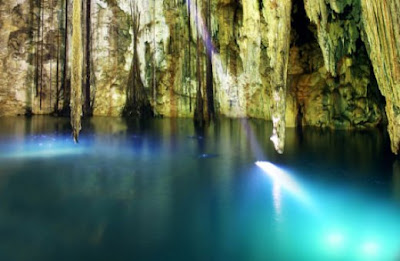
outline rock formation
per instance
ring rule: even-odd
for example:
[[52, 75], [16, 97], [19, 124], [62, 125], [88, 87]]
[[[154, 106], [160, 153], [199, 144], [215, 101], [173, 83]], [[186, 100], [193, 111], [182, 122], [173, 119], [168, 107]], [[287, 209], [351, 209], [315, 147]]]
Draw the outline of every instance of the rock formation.
[[397, 154], [400, 149], [400, 36], [400, 0], [384, 0], [380, 1], [374, 0], [361, 0], [362, 11], [362, 15], [364, 42], [366, 43], [370, 57], [378, 83], [380, 91], [386, 100], [386, 114], [388, 118], [388, 130], [391, 140], [392, 151]]
[[78, 140], [79, 133], [81, 129], [82, 105], [83, 105], [82, 98], [82, 83], [83, 55], [82, 39], [81, 20], [81, 0], [73, 0], [73, 18], [72, 23], [73, 28], [72, 39], [72, 53], [71, 76], [71, 98], [70, 102], [71, 114], [71, 123], [74, 139], [76, 143]]
[[[72, 115], [81, 115], [82, 99], [88, 104], [94, 115], [120, 116], [129, 100], [129, 87], [140, 85], [152, 111], [156, 116], [193, 117], [196, 109], [196, 96], [203, 101], [198, 108], [207, 119], [211, 110], [217, 115], [232, 117], [250, 117], [274, 121], [273, 140], [278, 151], [283, 151], [285, 126], [308, 125], [338, 129], [345, 129], [373, 127], [387, 122], [394, 152], [399, 151], [400, 135], [400, 43], [399, 0], [290, 0], [281, 1], [273, 0], [158, 0], [146, 1], [124, 0], [90, 0], [90, 16], [83, 10], [81, 25], [83, 33], [78, 33], [72, 14], [76, 11], [72, 0], [0, 1], [0, 115], [35, 114], [49, 114], [62, 108], [67, 111], [71, 102]], [[79, 41], [82, 64], [77, 66], [74, 54], [78, 47], [75, 40], [76, 32], [82, 37]], [[140, 16], [135, 26], [131, 13], [132, 2], [136, 3]], [[79, 127], [76, 117], [72, 122], [74, 126]], [[132, 67], [136, 70], [133, 81]]]

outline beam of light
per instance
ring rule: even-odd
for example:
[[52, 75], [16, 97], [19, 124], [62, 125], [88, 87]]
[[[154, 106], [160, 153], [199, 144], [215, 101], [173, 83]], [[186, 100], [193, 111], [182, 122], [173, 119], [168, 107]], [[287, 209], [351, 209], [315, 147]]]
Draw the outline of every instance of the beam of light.
[[241, 124], [242, 128], [248, 139], [250, 143], [250, 147], [253, 153], [253, 154], [256, 158], [257, 159], [261, 159], [265, 158], [262, 150], [250, 126], [247, 119], [241, 119]]
[[212, 41], [211, 36], [207, 29], [206, 25], [200, 13], [198, 6], [190, 0], [187, 1], [188, 7], [190, 12], [195, 14], [195, 19], [197, 30], [197, 34], [198, 32], [207, 50], [208, 55], [215, 53], [216, 49]]
[[[215, 75], [220, 83], [221, 90], [223, 90], [228, 97], [231, 98], [230, 89], [232, 79], [227, 69], [225, 71], [219, 52], [215, 46], [212, 41], [211, 33], [209, 32], [202, 16], [199, 9], [196, 5], [195, 1], [191, 0], [187, 0], [188, 12], [194, 15], [193, 22], [196, 28], [196, 32], [200, 37], [206, 49], [206, 54], [212, 58], [213, 70], [216, 72], [212, 74]], [[239, 111], [238, 114], [244, 116], [244, 111]], [[235, 98], [238, 99], [238, 97]]]
[[273, 181], [274, 182], [289, 192], [297, 198], [297, 199], [306, 204], [309, 204], [310, 202], [307, 196], [301, 188], [297, 183], [287, 172], [280, 168], [269, 162], [263, 161], [257, 161], [255, 164], [263, 170]]
[[[212, 57], [213, 67], [217, 73], [215, 74], [219, 79], [222, 84], [222, 88], [225, 92], [228, 97], [233, 96], [229, 94], [230, 76], [228, 71], [223, 69], [223, 64], [219, 55], [218, 51], [212, 42], [212, 38], [210, 33], [207, 28], [199, 9], [196, 5], [192, 0], [187, 0], [188, 7], [188, 11], [195, 15], [194, 22], [197, 32], [202, 40], [205, 47], [207, 51], [207, 55]], [[265, 158], [254, 134], [250, 127], [246, 118], [240, 120], [242, 128], [246, 134], [250, 142], [250, 146], [254, 156], [258, 159]], [[245, 116], [245, 111], [237, 111], [238, 115]]]
[[[221, 88], [225, 93], [228, 97], [232, 98], [232, 94], [230, 94], [231, 77], [228, 70], [224, 70], [224, 67], [218, 51], [214, 44], [213, 45], [211, 34], [208, 30], [203, 18], [198, 7], [193, 0], [187, 0], [188, 12], [194, 14], [194, 23], [196, 27], [198, 33], [207, 51], [207, 55], [212, 58], [213, 67], [216, 73], [214, 74], [218, 77], [221, 84]], [[240, 122], [243, 130], [244, 130], [250, 142], [250, 146], [254, 156], [258, 159], [265, 158], [252, 130], [248, 123], [248, 119], [244, 118]], [[235, 111], [239, 116], [246, 117], [246, 113], [245, 110], [240, 109], [240, 105], [238, 110]], [[239, 100], [239, 97], [234, 97], [238, 100]]]

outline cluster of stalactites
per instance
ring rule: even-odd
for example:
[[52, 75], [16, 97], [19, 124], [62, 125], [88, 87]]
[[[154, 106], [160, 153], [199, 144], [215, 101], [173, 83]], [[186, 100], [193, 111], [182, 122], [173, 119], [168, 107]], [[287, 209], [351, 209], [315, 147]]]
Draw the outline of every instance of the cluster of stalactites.
[[343, 56], [351, 54], [356, 51], [356, 43], [359, 38], [360, 14], [359, 0], [305, 0], [304, 2], [306, 13], [309, 18], [317, 27], [317, 37], [323, 56], [326, 70], [334, 76], [337, 76], [337, 63]]
[[362, 39], [366, 45], [374, 70], [375, 75], [381, 92], [386, 100], [386, 112], [388, 120], [388, 130], [391, 140], [391, 147], [393, 152], [397, 154], [400, 149], [400, 37], [400, 17], [398, 14], [400, 11], [400, 0], [305, 0], [305, 9], [307, 14], [310, 19], [317, 27], [318, 41], [324, 57], [325, 68], [335, 77], [337, 63], [346, 55], [352, 54], [356, 49], [356, 42], [362, 34]]

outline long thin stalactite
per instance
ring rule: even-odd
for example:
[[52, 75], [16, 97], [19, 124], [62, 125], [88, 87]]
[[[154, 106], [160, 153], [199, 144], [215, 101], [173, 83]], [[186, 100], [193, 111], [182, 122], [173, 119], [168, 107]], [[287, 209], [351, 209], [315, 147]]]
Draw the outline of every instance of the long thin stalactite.
[[73, 137], [76, 143], [79, 137], [79, 133], [81, 129], [82, 103], [82, 76], [83, 60], [82, 54], [83, 50], [82, 41], [81, 14], [81, 0], [73, 0], [73, 19], [72, 24], [73, 28], [72, 39], [72, 49], [71, 78], [71, 99], [70, 103], [71, 113], [71, 124], [73, 133]]

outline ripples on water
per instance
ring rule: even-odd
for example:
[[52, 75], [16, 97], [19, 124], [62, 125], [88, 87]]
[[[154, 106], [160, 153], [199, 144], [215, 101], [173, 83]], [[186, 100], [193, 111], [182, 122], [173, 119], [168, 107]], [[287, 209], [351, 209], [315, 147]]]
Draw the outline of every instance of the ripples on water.
[[[0, 118], [0, 260], [254, 260], [394, 260], [400, 251], [400, 163], [391, 155], [387, 136], [384, 131], [342, 132], [324, 131], [308, 128], [299, 133], [294, 129], [288, 129], [285, 155], [276, 154], [269, 140], [271, 125], [263, 121], [250, 120], [245, 128], [239, 120], [222, 120], [203, 131], [195, 130], [190, 119], [157, 119], [145, 122], [131, 121], [115, 118], [95, 118], [84, 123], [80, 144], [74, 144], [71, 137], [68, 120], [46, 117], [28, 118]], [[292, 192], [277, 175], [269, 175], [254, 164], [258, 160], [269, 161], [282, 170], [309, 199], [307, 204]], [[254, 140], [264, 158], [254, 151]]]

